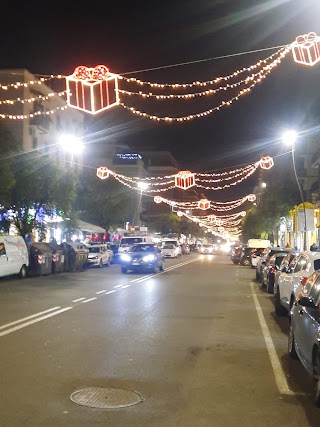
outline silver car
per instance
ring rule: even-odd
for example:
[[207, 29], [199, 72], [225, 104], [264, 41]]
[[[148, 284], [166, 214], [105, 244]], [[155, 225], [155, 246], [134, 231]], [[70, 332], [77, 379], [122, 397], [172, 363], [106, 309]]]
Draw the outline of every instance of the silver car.
[[297, 300], [294, 302], [289, 314], [289, 320], [290, 324], [288, 340], [288, 353], [293, 358], [299, 358], [306, 371], [311, 375], [313, 383], [313, 399], [316, 405], [320, 407], [320, 315], [320, 271], [318, 270], [311, 275], [307, 280]]

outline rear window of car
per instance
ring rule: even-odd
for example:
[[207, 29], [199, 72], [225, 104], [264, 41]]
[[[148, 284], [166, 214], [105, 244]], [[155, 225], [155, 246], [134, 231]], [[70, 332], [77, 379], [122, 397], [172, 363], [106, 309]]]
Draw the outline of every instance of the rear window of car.
[[134, 237], [127, 238], [125, 237], [121, 239], [121, 241], [120, 245], [125, 245], [129, 244], [132, 245], [138, 243], [142, 243], [142, 238], [140, 237], [132, 238]]
[[144, 244], [146, 245], [140, 244], [142, 245], [136, 245], [132, 246], [132, 252], [154, 252], [155, 250], [155, 246], [150, 244]]

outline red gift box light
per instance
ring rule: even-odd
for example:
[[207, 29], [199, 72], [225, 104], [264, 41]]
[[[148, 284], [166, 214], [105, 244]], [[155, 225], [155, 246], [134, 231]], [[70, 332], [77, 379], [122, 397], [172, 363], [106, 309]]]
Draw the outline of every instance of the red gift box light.
[[198, 208], [204, 210], [206, 210], [210, 208], [210, 201], [209, 201], [206, 199], [201, 199], [198, 203]]
[[118, 75], [109, 72], [108, 68], [103, 65], [99, 65], [93, 68], [82, 66], [77, 67], [72, 75], [66, 77], [67, 95], [67, 102], [68, 106], [93, 114], [96, 114], [119, 104], [118, 79]]
[[294, 61], [301, 64], [312, 66], [316, 64], [316, 63], [320, 61], [320, 38], [315, 32], [310, 32], [310, 33], [298, 36], [295, 41], [292, 45], [292, 49]]
[[186, 189], [187, 189], [195, 185], [195, 174], [190, 172], [191, 171], [180, 171], [175, 177], [175, 186], [179, 188]]

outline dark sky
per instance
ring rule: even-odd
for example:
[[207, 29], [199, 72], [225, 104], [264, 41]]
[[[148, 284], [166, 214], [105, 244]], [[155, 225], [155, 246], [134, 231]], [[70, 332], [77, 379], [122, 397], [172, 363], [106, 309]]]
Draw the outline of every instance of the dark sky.
[[[199, 80], [209, 80], [220, 75], [227, 75], [244, 66], [253, 64], [277, 51], [264, 49], [290, 44], [299, 35], [314, 31], [320, 35], [320, 0], [188, 0], [112, 2], [94, 2], [81, 7], [75, 2], [21, 2], [6, 2], [2, 4], [0, 29], [1, 41], [0, 68], [26, 68], [34, 74], [71, 74], [77, 65], [93, 66], [100, 64], [106, 64], [112, 72], [152, 82], [181, 83]], [[319, 94], [319, 64], [313, 68], [295, 64], [290, 53], [281, 65], [250, 93], [232, 105], [204, 118], [175, 124], [156, 123], [146, 118], [142, 119], [120, 107], [97, 116], [92, 123], [92, 136], [99, 129], [103, 129], [102, 136], [116, 137], [118, 141], [143, 148], [152, 146], [172, 150], [182, 169], [191, 169], [197, 172], [212, 171], [259, 160], [262, 155], [275, 155], [288, 150], [280, 144], [279, 137], [285, 128], [293, 126], [300, 131], [307, 131], [318, 120]], [[197, 112], [202, 109], [192, 101], [181, 101], [174, 111], [180, 117], [190, 108]], [[157, 103], [151, 111], [161, 115], [161, 104]], [[262, 49], [257, 53], [238, 55], [242, 53]], [[235, 54], [227, 59], [210, 59]], [[188, 62], [194, 64], [173, 66]]]

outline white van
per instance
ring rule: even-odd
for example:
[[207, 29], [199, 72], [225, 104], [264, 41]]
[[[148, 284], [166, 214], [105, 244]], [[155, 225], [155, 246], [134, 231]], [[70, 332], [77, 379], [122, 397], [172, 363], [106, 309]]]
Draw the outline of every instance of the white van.
[[27, 275], [27, 271], [29, 264], [29, 255], [28, 250], [26, 244], [24, 240], [21, 236], [11, 236], [0, 236], [0, 277], [8, 276], [17, 274], [21, 278], [25, 278]]
[[153, 243], [152, 237], [147, 235], [133, 235], [129, 236], [123, 236], [121, 240], [118, 249], [118, 253], [120, 254], [128, 251], [131, 246], [136, 243], [145, 243], [149, 244]]

